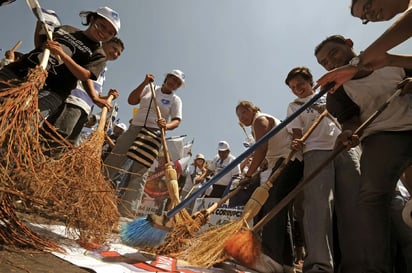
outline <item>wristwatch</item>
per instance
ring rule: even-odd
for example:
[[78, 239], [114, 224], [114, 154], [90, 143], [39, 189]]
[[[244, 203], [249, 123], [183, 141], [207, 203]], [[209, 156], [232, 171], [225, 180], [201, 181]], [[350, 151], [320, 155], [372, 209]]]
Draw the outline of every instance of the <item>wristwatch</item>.
[[354, 67], [360, 68], [362, 64], [360, 59], [359, 56], [357, 56], [353, 57], [349, 62], [349, 66], [350, 65]]

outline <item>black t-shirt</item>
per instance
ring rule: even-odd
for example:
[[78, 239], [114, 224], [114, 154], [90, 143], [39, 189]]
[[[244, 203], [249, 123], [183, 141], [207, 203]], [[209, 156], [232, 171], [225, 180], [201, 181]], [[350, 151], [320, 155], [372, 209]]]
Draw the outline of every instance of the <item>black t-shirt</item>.
[[[60, 43], [65, 53], [73, 59], [76, 63], [89, 70], [92, 74], [91, 79], [95, 81], [105, 65], [106, 57], [100, 43], [91, 40], [80, 30], [71, 26], [65, 25], [55, 29], [53, 35], [53, 39]], [[48, 74], [44, 88], [58, 93], [65, 98], [76, 85], [78, 79], [73, 75], [62, 61], [59, 62], [55, 57], [51, 55], [48, 62], [47, 67]], [[23, 78], [27, 75], [29, 68], [33, 68], [40, 63], [43, 53], [43, 48], [37, 48], [22, 56], [21, 60], [10, 64], [6, 68], [13, 70], [18, 76]]]
[[341, 86], [332, 94], [328, 92], [326, 99], [326, 106], [329, 113], [336, 118], [337, 118], [338, 122], [342, 124], [344, 122], [350, 119], [354, 116], [358, 116], [360, 113], [360, 107], [355, 103], [352, 100], [346, 93], [343, 87]]
[[[331, 115], [332, 115], [341, 123], [345, 122], [355, 116], [360, 116], [360, 107], [354, 102], [352, 100], [346, 93], [342, 85], [333, 94], [327, 93], [327, 109]], [[406, 77], [412, 77], [412, 69], [405, 69]]]

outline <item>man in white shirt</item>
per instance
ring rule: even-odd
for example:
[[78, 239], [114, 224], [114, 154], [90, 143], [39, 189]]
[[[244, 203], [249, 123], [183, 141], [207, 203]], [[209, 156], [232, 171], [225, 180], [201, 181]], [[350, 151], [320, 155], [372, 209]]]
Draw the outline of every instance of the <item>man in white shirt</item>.
[[[241, 172], [240, 170], [240, 166], [239, 164], [227, 173], [213, 185], [213, 189], [211, 193], [210, 193], [208, 197], [220, 198], [224, 196], [225, 190], [227, 192], [230, 188], [234, 188], [238, 184]], [[209, 172], [215, 175], [218, 173], [236, 158], [230, 153], [230, 145], [225, 141], [220, 141], [218, 144], [218, 153], [210, 163], [208, 167]]]

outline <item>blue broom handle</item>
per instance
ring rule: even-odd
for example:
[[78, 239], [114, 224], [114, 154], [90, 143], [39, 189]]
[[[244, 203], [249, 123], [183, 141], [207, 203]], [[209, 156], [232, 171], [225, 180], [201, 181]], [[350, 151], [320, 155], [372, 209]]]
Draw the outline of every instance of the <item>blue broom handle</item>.
[[325, 88], [318, 93], [314, 95], [311, 99], [304, 104], [277, 126], [273, 128], [240, 155], [232, 161], [224, 168], [218, 173], [212, 177], [212, 178], [177, 205], [166, 213], [167, 218], [173, 217], [175, 215], [193, 201], [210, 187], [225, 175], [231, 170], [239, 164], [248, 156], [254, 152], [261, 144], [267, 141], [272, 137], [279, 132], [304, 111], [308, 108], [329, 91], [335, 84], [334, 82], [325, 86]]

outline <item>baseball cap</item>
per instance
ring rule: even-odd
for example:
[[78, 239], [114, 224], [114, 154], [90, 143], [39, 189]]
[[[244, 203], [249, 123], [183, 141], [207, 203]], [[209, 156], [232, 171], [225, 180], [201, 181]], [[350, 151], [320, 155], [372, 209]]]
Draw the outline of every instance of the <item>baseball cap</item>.
[[181, 70], [175, 69], [170, 72], [166, 74], [169, 75], [173, 75], [180, 79], [182, 83], [182, 86], [186, 85], [185, 84], [185, 75]]
[[116, 126], [124, 130], [125, 132], [127, 129], [127, 127], [125, 123], [119, 123], [114, 126]]
[[201, 159], [205, 160], [205, 158], [203, 154], [200, 153], [196, 155], [195, 160], [197, 159]]
[[101, 7], [99, 8], [95, 11], [94, 12], [90, 11], [81, 11], [80, 14], [81, 17], [87, 17], [87, 15], [91, 13], [95, 13], [102, 17], [111, 23], [115, 29], [117, 34], [119, 32], [121, 25], [120, 20], [119, 13], [114, 10], [110, 8], [105, 6], [106, 7]]
[[230, 144], [229, 146], [228, 142], [224, 141], [219, 141], [218, 146], [218, 151], [223, 151], [230, 150]]

